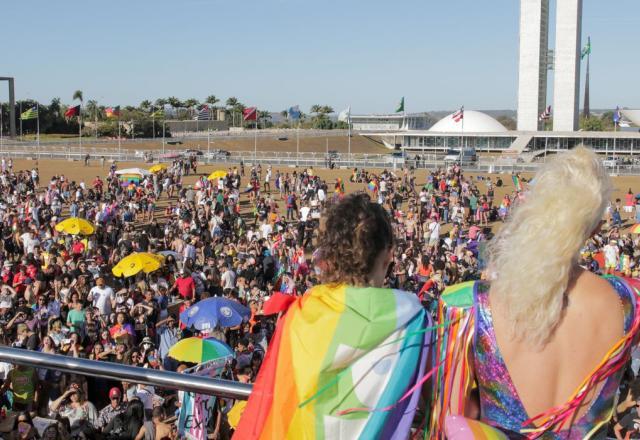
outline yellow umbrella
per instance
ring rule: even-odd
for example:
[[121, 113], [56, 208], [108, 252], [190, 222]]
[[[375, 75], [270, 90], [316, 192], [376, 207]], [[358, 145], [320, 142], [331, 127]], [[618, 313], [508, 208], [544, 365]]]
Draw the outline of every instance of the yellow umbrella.
[[128, 277], [135, 275], [141, 271], [149, 273], [159, 269], [162, 265], [164, 261], [164, 257], [155, 254], [144, 252], [137, 253], [132, 253], [121, 260], [113, 267], [112, 272], [115, 275], [119, 277], [121, 276]]
[[210, 180], [217, 180], [221, 178], [225, 178], [227, 176], [227, 172], [222, 170], [217, 170], [210, 174], [207, 179]]
[[74, 217], [70, 217], [58, 223], [55, 227], [56, 231], [61, 232], [68, 234], [75, 235], [81, 234], [86, 235], [90, 235], [94, 233], [95, 229], [94, 225], [88, 221], [82, 218]]
[[165, 164], [156, 164], [149, 168], [149, 172], [153, 173], [157, 173], [163, 170], [165, 170], [167, 169], [167, 165]]

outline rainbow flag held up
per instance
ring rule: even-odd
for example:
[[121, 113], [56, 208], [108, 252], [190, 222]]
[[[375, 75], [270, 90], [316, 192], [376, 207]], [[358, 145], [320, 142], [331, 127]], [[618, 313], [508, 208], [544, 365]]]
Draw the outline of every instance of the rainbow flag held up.
[[512, 181], [513, 179], [514, 186], [517, 192], [521, 192], [522, 190], [522, 184], [521, 184], [519, 176], [515, 174], [512, 175]]
[[320, 285], [294, 300], [279, 322], [240, 423], [234, 435], [234, 439], [304, 439], [407, 438], [419, 399], [431, 334], [428, 316], [415, 295], [391, 289]]

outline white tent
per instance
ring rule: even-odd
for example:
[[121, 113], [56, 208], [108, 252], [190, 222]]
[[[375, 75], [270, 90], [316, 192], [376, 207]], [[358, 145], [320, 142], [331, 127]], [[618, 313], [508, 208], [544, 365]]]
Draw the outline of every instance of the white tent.
[[145, 169], [139, 168], [129, 168], [127, 169], [118, 170], [114, 173], [117, 175], [139, 175], [143, 177], [150, 176], [151, 176], [152, 173]]

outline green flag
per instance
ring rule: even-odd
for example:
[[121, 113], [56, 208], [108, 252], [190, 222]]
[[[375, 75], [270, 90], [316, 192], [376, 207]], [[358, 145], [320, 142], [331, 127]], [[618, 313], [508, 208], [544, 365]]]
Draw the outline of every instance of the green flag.
[[395, 111], [396, 113], [400, 112], [404, 112], [405, 107], [404, 102], [404, 97], [402, 97], [400, 102]]
[[583, 59], [590, 54], [592, 50], [591, 47], [590, 37], [588, 37], [587, 45], [582, 49], [581, 55], [581, 59]]
[[38, 118], [38, 110], [36, 106], [33, 106], [33, 107], [27, 110], [21, 114], [20, 119], [23, 120], [27, 120], [34, 119]]

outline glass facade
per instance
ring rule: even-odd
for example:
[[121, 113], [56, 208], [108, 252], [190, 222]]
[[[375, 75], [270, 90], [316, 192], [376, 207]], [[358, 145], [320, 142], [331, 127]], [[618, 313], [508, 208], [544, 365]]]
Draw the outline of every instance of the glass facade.
[[[606, 137], [566, 137], [538, 135], [532, 137], [527, 146], [527, 151], [565, 151], [580, 145], [591, 148], [600, 153], [611, 153], [630, 154], [640, 154], [640, 136], [620, 138]], [[462, 139], [461, 135], [407, 135], [403, 136], [402, 146], [409, 149], [442, 150], [460, 147]], [[508, 149], [517, 137], [513, 136], [464, 136], [464, 146], [474, 148], [480, 152], [501, 151]]]

